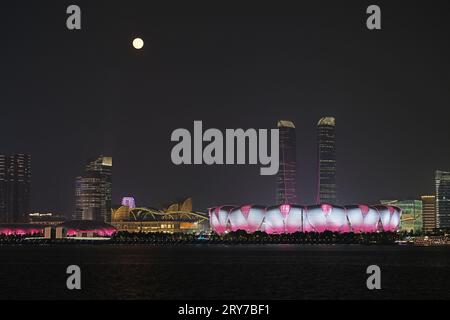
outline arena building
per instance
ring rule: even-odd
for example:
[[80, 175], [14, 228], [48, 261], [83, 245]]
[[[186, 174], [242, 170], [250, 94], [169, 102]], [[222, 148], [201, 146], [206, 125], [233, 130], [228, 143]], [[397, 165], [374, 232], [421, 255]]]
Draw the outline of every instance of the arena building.
[[167, 205], [164, 209], [160, 210], [152, 208], [138, 207], [131, 207], [123, 205], [113, 210], [112, 215], [112, 224], [118, 231], [135, 232], [141, 232], [148, 233], [153, 232], [176, 233], [197, 233], [208, 230], [208, 215], [200, 212], [193, 212], [192, 197], [185, 200]]
[[353, 232], [358, 233], [391, 232], [398, 232], [402, 211], [398, 207], [387, 205], [380, 205], [372, 206], [364, 205], [338, 206], [326, 204], [307, 206], [285, 204], [276, 206], [268, 207], [249, 205], [239, 207], [233, 206], [217, 206], [209, 209], [211, 231], [221, 234], [231, 231], [243, 230], [252, 233], [260, 231], [270, 234], [277, 234], [301, 232], [315, 232], [319, 233], [327, 231], [343, 233]]

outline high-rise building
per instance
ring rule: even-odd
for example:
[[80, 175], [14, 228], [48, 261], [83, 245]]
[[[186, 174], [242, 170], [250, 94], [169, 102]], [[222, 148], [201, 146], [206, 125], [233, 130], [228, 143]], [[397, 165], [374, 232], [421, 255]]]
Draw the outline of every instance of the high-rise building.
[[334, 117], [325, 117], [319, 120], [317, 128], [318, 138], [318, 186], [317, 203], [337, 204], [336, 168], [336, 142], [335, 129], [336, 121]]
[[402, 213], [400, 227], [400, 231], [413, 232], [417, 234], [418, 233], [422, 232], [423, 226], [423, 205], [422, 200], [413, 199], [407, 200], [382, 200], [380, 204], [396, 206], [401, 209]]
[[5, 155], [0, 155], [0, 222], [4, 223], [7, 222], [9, 214], [8, 213], [8, 196], [7, 192], [8, 188], [8, 172], [7, 167], [8, 157]]
[[436, 229], [436, 196], [432, 195], [425, 195], [421, 197], [423, 205], [423, 210], [422, 208], [423, 216], [423, 231], [427, 233], [432, 232]]
[[286, 120], [282, 120], [278, 122], [278, 128], [280, 137], [279, 148], [280, 155], [279, 156], [280, 162], [279, 171], [277, 175], [277, 191], [276, 200], [278, 204], [293, 204], [297, 203], [297, 194], [296, 181], [297, 177], [296, 173], [297, 169], [296, 156], [296, 132], [294, 122]]
[[0, 155], [0, 222], [7, 223], [21, 223], [28, 222], [28, 216], [30, 212], [31, 175], [31, 156], [23, 154], [16, 154], [14, 155]]
[[76, 178], [76, 198], [75, 211], [73, 217], [74, 220], [92, 220], [104, 222], [111, 222], [111, 205], [112, 183], [112, 158], [102, 156], [88, 162], [83, 175]]
[[438, 170], [435, 175], [436, 191], [436, 227], [439, 229], [450, 229], [450, 172], [446, 172]]

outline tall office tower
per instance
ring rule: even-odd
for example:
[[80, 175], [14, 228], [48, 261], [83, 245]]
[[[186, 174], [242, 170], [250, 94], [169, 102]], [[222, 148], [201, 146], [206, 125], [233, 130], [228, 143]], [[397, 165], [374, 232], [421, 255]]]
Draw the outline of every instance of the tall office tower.
[[297, 194], [296, 181], [297, 177], [296, 172], [296, 132], [294, 123], [287, 120], [282, 120], [278, 122], [278, 126], [280, 138], [279, 145], [279, 153], [280, 151], [279, 160], [280, 162], [279, 171], [277, 175], [277, 191], [276, 200], [278, 204], [293, 204], [297, 203]]
[[436, 196], [432, 195], [425, 195], [421, 197], [422, 201], [423, 223], [423, 231], [429, 233], [429, 232], [433, 232], [436, 228]]
[[88, 162], [83, 175], [76, 178], [76, 185], [75, 190], [76, 198], [75, 211], [73, 217], [76, 220], [92, 220], [104, 222], [111, 222], [111, 204], [112, 182], [112, 158], [102, 156]]
[[7, 198], [8, 200], [7, 191], [7, 183], [8, 179], [7, 168], [7, 156], [5, 155], [0, 155], [0, 223], [6, 223], [7, 221], [8, 213], [7, 211], [8, 205]]
[[437, 170], [435, 175], [436, 191], [436, 227], [439, 229], [450, 229], [450, 172], [446, 172]]
[[335, 128], [336, 122], [334, 117], [325, 117], [319, 120], [317, 128], [318, 136], [318, 186], [317, 203], [337, 204], [336, 168], [336, 145]]
[[28, 222], [28, 216], [30, 212], [31, 175], [31, 156], [23, 154], [16, 154], [14, 155], [0, 155], [0, 222], [7, 223], [21, 223]]

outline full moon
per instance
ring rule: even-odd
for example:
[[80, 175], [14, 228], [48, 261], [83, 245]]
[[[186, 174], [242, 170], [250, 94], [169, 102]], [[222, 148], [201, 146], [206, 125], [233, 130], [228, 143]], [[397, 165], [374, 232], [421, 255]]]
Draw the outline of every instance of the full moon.
[[144, 41], [140, 38], [135, 38], [132, 43], [134, 48], [140, 50], [138, 49], [142, 49], [144, 45]]

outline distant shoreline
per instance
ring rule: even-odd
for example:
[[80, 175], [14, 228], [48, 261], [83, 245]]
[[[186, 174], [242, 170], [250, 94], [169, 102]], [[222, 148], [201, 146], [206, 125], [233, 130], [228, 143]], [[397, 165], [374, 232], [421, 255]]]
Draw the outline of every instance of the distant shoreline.
[[95, 245], [146, 245], [153, 246], [157, 245], [164, 246], [187, 245], [228, 245], [232, 246], [247, 245], [275, 245], [279, 244], [302, 245], [352, 245], [375, 246], [450, 246], [450, 240], [448, 235], [434, 236], [412, 236], [405, 234], [391, 232], [358, 234], [329, 232], [316, 233], [273, 234], [261, 233], [248, 233], [240, 231], [223, 234], [199, 234], [175, 233], [171, 234], [165, 233], [137, 233], [119, 232], [109, 237], [104, 237], [94, 234], [89, 237], [56, 237], [46, 238], [42, 235], [26, 236], [13, 235], [0, 237], [0, 246], [9, 245], [23, 245], [30, 246], [53, 245], [82, 245], [86, 244]]

